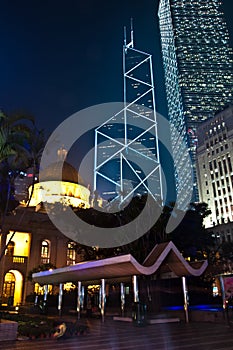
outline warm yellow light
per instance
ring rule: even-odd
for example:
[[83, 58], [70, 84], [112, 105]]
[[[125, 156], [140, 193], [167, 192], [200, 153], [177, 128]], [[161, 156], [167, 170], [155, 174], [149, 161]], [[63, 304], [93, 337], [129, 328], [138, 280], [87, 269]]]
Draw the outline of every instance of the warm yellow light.
[[100, 287], [100, 285], [89, 285], [87, 288], [89, 292], [94, 292], [99, 291]]
[[[44, 287], [39, 285], [40, 284], [36, 283], [35, 282], [34, 291], [37, 295], [43, 295], [44, 293]], [[48, 285], [48, 293], [50, 294], [52, 291], [53, 286], [52, 285]]]
[[[31, 237], [30, 233], [16, 231], [12, 239], [12, 240], [15, 244], [14, 246], [14, 250], [13, 255], [16, 256], [21, 256], [28, 257], [30, 252], [30, 247]], [[7, 244], [12, 235], [13, 231], [9, 231], [9, 233], [7, 236]]]
[[[22, 293], [23, 281], [23, 277], [21, 273], [19, 271], [15, 270], [9, 270], [7, 274], [5, 276], [4, 282], [14, 282], [14, 286], [13, 303], [15, 305], [20, 304], [22, 300]], [[8, 297], [10, 296], [9, 294]]]
[[[30, 201], [29, 206], [36, 206], [42, 202], [45, 202], [50, 204], [57, 203], [61, 203], [68, 206], [72, 206], [76, 208], [82, 206], [85, 208], [89, 208], [90, 206], [89, 202], [90, 192], [87, 188], [79, 184], [62, 181], [44, 181], [46, 182], [41, 182], [34, 185], [32, 197]], [[29, 198], [30, 198], [32, 187], [31, 185], [29, 188]]]
[[75, 289], [77, 287], [71, 282], [67, 282], [66, 284], [65, 282], [63, 289], [67, 291], [71, 291]]

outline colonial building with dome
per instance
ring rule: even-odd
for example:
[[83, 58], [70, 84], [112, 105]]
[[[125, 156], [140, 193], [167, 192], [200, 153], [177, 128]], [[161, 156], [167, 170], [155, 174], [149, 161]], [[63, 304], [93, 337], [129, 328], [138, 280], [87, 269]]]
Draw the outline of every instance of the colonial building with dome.
[[[77, 254], [76, 249], [77, 242], [72, 241], [58, 230], [51, 222], [44, 208], [44, 201], [48, 204], [61, 203], [64, 205], [70, 206], [75, 210], [81, 207], [86, 208], [90, 208], [90, 191], [77, 171], [73, 166], [63, 159], [59, 159], [57, 163], [54, 163], [40, 173], [40, 180], [34, 184], [29, 186], [27, 198], [20, 197], [20, 204], [12, 214], [6, 217], [3, 229], [4, 233], [1, 238], [1, 251], [3, 251], [7, 242], [8, 246], [0, 263], [0, 303], [4, 305], [17, 305], [24, 304], [28, 296], [34, 293], [42, 293], [42, 289], [38, 284], [34, 284], [27, 279], [31, 271], [36, 268], [50, 265], [57, 267], [62, 267], [74, 264], [82, 260], [82, 256]], [[62, 181], [58, 181], [57, 176], [57, 167], [62, 165], [63, 162]]]

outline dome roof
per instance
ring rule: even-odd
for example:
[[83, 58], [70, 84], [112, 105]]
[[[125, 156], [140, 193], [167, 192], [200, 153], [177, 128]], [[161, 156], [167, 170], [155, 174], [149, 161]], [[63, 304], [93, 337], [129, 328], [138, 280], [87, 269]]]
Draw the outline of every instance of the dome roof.
[[58, 170], [62, 165], [63, 163], [62, 174], [62, 181], [67, 182], [75, 183], [77, 184], [84, 185], [84, 182], [78, 172], [72, 165], [65, 161], [61, 161], [50, 164], [47, 168], [46, 168], [40, 172], [40, 177], [39, 181], [41, 182], [50, 181], [57, 181], [58, 179]]

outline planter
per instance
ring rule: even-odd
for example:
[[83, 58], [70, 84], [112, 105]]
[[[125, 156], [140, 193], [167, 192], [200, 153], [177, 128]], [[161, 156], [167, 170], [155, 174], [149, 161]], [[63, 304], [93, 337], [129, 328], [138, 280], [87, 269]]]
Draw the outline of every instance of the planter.
[[18, 324], [17, 322], [3, 319], [1, 319], [0, 322], [0, 342], [3, 341], [16, 340], [17, 336]]

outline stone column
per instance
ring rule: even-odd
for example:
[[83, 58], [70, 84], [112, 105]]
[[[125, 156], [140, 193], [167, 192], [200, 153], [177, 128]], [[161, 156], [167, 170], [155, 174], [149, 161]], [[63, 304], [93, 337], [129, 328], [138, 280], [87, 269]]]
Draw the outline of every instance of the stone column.
[[59, 316], [61, 316], [62, 308], [63, 291], [63, 283], [60, 283], [59, 285], [59, 289], [58, 304], [58, 310]]
[[183, 289], [184, 301], [184, 305], [185, 317], [186, 323], [189, 323], [188, 305], [189, 304], [188, 299], [188, 290], [186, 281], [186, 277], [184, 276], [182, 276], [182, 283]]

